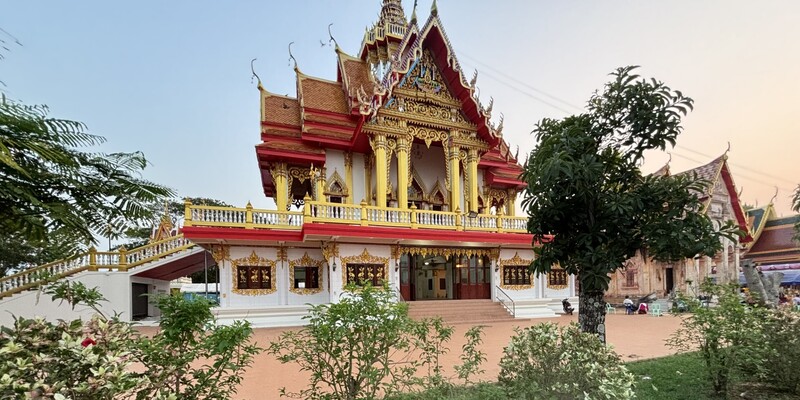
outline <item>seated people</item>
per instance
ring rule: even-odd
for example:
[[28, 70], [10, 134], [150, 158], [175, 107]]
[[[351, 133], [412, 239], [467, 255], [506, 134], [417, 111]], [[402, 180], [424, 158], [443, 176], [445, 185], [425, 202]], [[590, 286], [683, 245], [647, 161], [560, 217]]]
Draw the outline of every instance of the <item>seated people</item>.
[[649, 310], [648, 304], [646, 303], [640, 303], [639, 306], [638, 310], [638, 314], [647, 314]]
[[569, 315], [573, 315], [574, 308], [572, 306], [571, 308], [571, 303], [567, 300], [569, 299], [566, 299], [562, 300], [562, 305], [564, 313]]
[[633, 301], [626, 294], [623, 304], [626, 310], [626, 314], [631, 315], [629, 314], [633, 314], [635, 308], [634, 305]]

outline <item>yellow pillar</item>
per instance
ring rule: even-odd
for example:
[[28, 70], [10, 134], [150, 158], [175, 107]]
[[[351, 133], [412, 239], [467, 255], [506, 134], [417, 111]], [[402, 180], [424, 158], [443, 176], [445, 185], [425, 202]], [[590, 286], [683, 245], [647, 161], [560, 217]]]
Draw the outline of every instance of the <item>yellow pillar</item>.
[[385, 134], [380, 133], [376, 133], [371, 142], [375, 156], [376, 182], [376, 206], [384, 208], [387, 206], [387, 201], [386, 197], [388, 177], [387, 176], [387, 156], [386, 152], [387, 148], [387, 143]]
[[506, 207], [507, 215], [511, 217], [515, 217], [515, 211], [517, 192], [513, 189], [509, 189], [508, 196], [508, 203]]
[[409, 167], [408, 162], [408, 158], [411, 146], [409, 138], [401, 136], [397, 140], [397, 167], [397, 196], [399, 208], [404, 209], [408, 208]]
[[286, 163], [276, 163], [274, 167], [271, 171], [275, 185], [275, 196], [276, 206], [278, 211], [286, 211], [287, 209], [289, 195], [288, 192], [288, 173]]
[[319, 202], [325, 202], [326, 200], [324, 193], [325, 189], [326, 181], [327, 179], [326, 168], [322, 167], [317, 171], [318, 175], [314, 177], [315, 181], [315, 193], [316, 197], [315, 200]]
[[344, 155], [345, 177], [348, 193], [347, 204], [356, 204], [355, 199], [353, 181], [353, 160], [352, 162], [353, 152], [345, 152]]
[[477, 173], [478, 155], [477, 149], [469, 149], [467, 155], [467, 163], [469, 191], [469, 212], [478, 212], [478, 177]]
[[459, 163], [460, 149], [456, 146], [454, 146], [449, 149], [448, 156], [448, 161], [450, 165], [450, 210], [453, 211], [460, 208], [460, 178]]

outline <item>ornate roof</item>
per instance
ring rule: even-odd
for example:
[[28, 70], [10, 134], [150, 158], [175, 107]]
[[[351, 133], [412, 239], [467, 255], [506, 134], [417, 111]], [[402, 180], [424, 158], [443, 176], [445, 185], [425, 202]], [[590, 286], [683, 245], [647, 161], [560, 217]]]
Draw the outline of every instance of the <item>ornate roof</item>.
[[463, 121], [458, 121], [468, 132], [459, 132], [463, 140], [480, 142], [489, 149], [481, 153], [479, 166], [486, 171], [485, 177], [497, 178], [496, 182], [486, 181], [492, 185], [520, 188], [525, 184], [518, 179], [522, 168], [502, 137], [503, 122], [493, 123], [491, 119], [492, 103], [485, 107], [479, 100], [475, 84], [476, 76], [468, 83], [465, 77], [441, 22], [435, 0], [432, 5], [430, 15], [421, 30], [417, 25], [415, 8], [411, 21], [407, 20], [400, 0], [383, 0], [377, 21], [365, 34], [358, 57], [349, 56], [336, 45], [337, 65], [337, 80], [333, 81], [304, 75], [295, 64], [297, 80], [297, 98], [275, 95], [267, 91], [259, 84], [262, 105], [261, 132], [264, 145], [256, 146], [265, 190], [269, 196], [271, 179], [267, 167], [271, 162], [297, 162], [314, 147], [321, 151], [326, 148], [364, 153], [369, 151], [368, 135], [361, 129], [377, 120], [378, 114], [394, 101], [395, 94], [404, 78], [420, 71], [417, 67], [425, 53], [441, 76], [443, 86], [448, 95], [447, 106], [463, 114]]
[[[749, 248], [745, 254], [745, 258], [764, 265], [794, 262], [800, 262], [800, 243], [794, 240], [795, 231], [794, 226], [800, 219], [800, 215], [776, 218], [774, 212], [768, 213], [765, 212], [761, 218], [767, 222], [762, 222], [763, 226], [759, 232], [755, 243]], [[766, 211], [771, 210], [771, 204]]]

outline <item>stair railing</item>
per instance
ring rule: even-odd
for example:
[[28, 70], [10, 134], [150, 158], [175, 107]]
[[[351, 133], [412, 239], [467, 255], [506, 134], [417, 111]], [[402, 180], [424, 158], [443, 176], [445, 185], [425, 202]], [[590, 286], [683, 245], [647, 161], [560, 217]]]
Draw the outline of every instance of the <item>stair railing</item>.
[[497, 292], [496, 298], [503, 306], [507, 311], [511, 313], [512, 317], [516, 318], [515, 311], [515, 302], [500, 286], [496, 286]]
[[402, 295], [399, 285], [398, 286], [394, 286], [396, 296], [398, 300], [398, 302], [405, 302], [405, 300]]
[[163, 258], [171, 254], [194, 247], [193, 243], [180, 234], [155, 242], [151, 243], [129, 250], [122, 248], [113, 252], [99, 252], [93, 247], [87, 251], [71, 257], [21, 271], [15, 274], [0, 278], [0, 299], [30, 289], [37, 287], [49, 281], [62, 279], [87, 270], [96, 271], [101, 269], [111, 271], [127, 271], [132, 268]]

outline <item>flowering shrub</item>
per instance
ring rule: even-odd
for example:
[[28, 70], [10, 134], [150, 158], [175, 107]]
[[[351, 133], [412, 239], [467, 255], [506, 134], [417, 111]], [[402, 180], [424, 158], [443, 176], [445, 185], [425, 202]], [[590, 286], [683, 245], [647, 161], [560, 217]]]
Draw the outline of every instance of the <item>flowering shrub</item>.
[[[446, 383], [438, 357], [448, 350], [443, 346], [452, 336], [453, 328], [442, 323], [440, 319], [417, 321], [409, 319], [406, 304], [395, 302], [391, 291], [367, 286], [341, 298], [339, 303], [313, 306], [307, 319], [309, 325], [298, 331], [286, 331], [267, 350], [283, 363], [297, 362], [301, 369], [312, 372], [308, 387], [298, 393], [286, 393], [284, 388], [281, 394], [304, 399], [373, 399], [380, 394], [389, 395], [403, 391], [411, 391], [427, 386], [442, 385]], [[460, 378], [467, 380], [478, 368], [482, 352], [469, 350], [470, 365], [459, 368]], [[480, 341], [480, 333], [473, 332], [470, 349], [476, 348], [475, 340]], [[417, 376], [416, 371], [427, 367], [427, 377]]]
[[[757, 350], [766, 335], [763, 324], [767, 317], [768, 309], [758, 306], [749, 306], [741, 302], [736, 285], [717, 285], [708, 280], [700, 286], [703, 292], [718, 299], [718, 304], [714, 307], [696, 305], [692, 307], [693, 314], [684, 317], [681, 326], [666, 343], [678, 351], [699, 351], [704, 360], [713, 389], [719, 394], [728, 390], [732, 375], [741, 369], [752, 375], [760, 375], [758, 369], [762, 364], [758, 359], [762, 357]], [[691, 298], [683, 301], [691, 302]]]
[[555, 323], [545, 323], [522, 329], [516, 328], [516, 334], [505, 349], [500, 364], [499, 382], [506, 390], [510, 398], [547, 399], [569, 400], [578, 399], [631, 399], [635, 397], [633, 390], [634, 377], [627, 370], [616, 353], [599, 340], [596, 335], [582, 332], [577, 324], [559, 328]]
[[151, 338], [144, 337], [133, 329], [133, 324], [104, 316], [97, 305], [104, 300], [97, 290], [76, 282], [62, 281], [43, 289], [55, 299], [64, 301], [73, 306], [84, 303], [97, 313], [88, 321], [75, 320], [53, 323], [40, 319], [17, 318], [13, 327], [0, 330], [0, 399], [23, 398], [65, 400], [134, 398], [139, 399], [228, 399], [235, 392], [244, 372], [260, 349], [249, 342], [252, 331], [249, 324], [240, 322], [230, 326], [215, 326], [209, 302], [204, 299], [186, 300], [177, 296], [155, 298], [162, 313], [161, 330]]
[[751, 365], [745, 366], [749, 373], [758, 372], [757, 376], [765, 382], [773, 385], [780, 390], [800, 396], [800, 313], [792, 311], [790, 307], [779, 307], [768, 311], [763, 323], [748, 329], [758, 328], [761, 332], [759, 344], [754, 346], [751, 351], [758, 362], [755, 366]]

